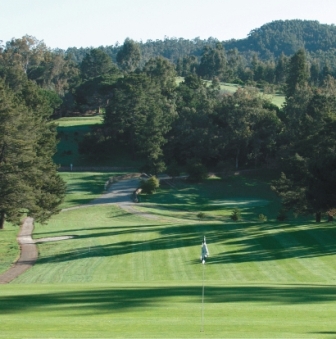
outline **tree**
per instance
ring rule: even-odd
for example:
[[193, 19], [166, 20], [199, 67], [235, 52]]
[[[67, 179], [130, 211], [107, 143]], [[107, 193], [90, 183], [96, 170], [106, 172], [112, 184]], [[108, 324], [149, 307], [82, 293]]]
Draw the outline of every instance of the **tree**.
[[225, 158], [233, 158], [237, 169], [240, 165], [241, 159], [246, 161], [250, 158], [256, 164], [258, 160], [266, 161], [270, 156], [274, 156], [277, 148], [277, 142], [278, 134], [281, 130], [281, 122], [277, 115], [277, 108], [261, 97], [258, 91], [254, 88], [247, 88], [243, 89], [239, 89], [232, 95], [225, 95], [218, 106], [213, 118], [218, 128], [217, 140], [221, 140], [222, 147], [220, 160], [226, 160]]
[[215, 48], [207, 47], [204, 50], [198, 70], [199, 75], [208, 79], [211, 79], [215, 77], [219, 77], [219, 78], [223, 76], [226, 70], [227, 62], [224, 49], [222, 43], [218, 42]]
[[280, 178], [273, 183], [273, 188], [281, 197], [284, 208], [300, 214], [315, 214], [316, 221], [320, 222], [322, 214], [334, 208], [336, 204], [334, 190], [336, 177], [335, 173], [336, 159], [335, 155], [336, 147], [336, 136], [335, 132], [336, 122], [336, 97], [333, 88], [313, 91], [308, 91], [301, 87], [295, 92], [293, 96], [287, 99], [285, 110], [287, 116], [286, 125], [286, 144], [282, 146], [282, 169], [283, 173]]
[[57, 173], [56, 168], [52, 161], [51, 156], [55, 153], [56, 137], [55, 126], [49, 122], [49, 117], [52, 112], [47, 98], [43, 96], [37, 86], [27, 81], [20, 93], [13, 93], [1, 80], [0, 85], [0, 229], [4, 227], [5, 220], [18, 224], [23, 215], [33, 216], [37, 221], [43, 222], [59, 211], [59, 205], [64, 197], [65, 185]]
[[275, 77], [276, 83], [281, 84], [285, 83], [286, 79], [287, 69], [288, 62], [288, 58], [283, 53], [279, 56], [275, 69]]
[[200, 77], [196, 75], [188, 75], [185, 79], [178, 87], [176, 91], [176, 102], [177, 118], [173, 123], [172, 129], [168, 136], [169, 141], [165, 149], [166, 158], [170, 161], [175, 161], [184, 166], [190, 159], [198, 159], [198, 162], [205, 163], [214, 156], [217, 151], [212, 147], [212, 143], [217, 139], [213, 138], [211, 121], [209, 117], [213, 113], [219, 91], [218, 84], [214, 82], [214, 86], [207, 87]]
[[93, 110], [100, 114], [101, 108], [105, 108], [108, 104], [112, 96], [113, 87], [117, 80], [120, 74], [116, 73], [114, 74], [107, 74], [99, 76], [89, 79], [78, 86], [75, 90], [73, 94], [77, 104], [79, 111], [84, 113], [89, 110]]
[[176, 65], [176, 70], [178, 74], [179, 75], [183, 77], [184, 77], [191, 74], [196, 74], [199, 64], [197, 57], [193, 55], [189, 55], [178, 59]]
[[126, 72], [131, 72], [135, 70], [138, 66], [140, 62], [141, 58], [141, 54], [140, 49], [138, 44], [132, 40], [128, 38], [124, 41], [123, 45], [117, 54], [116, 59], [118, 64], [120, 68]]
[[290, 59], [288, 69], [288, 73], [286, 83], [286, 97], [288, 98], [294, 95], [295, 91], [298, 86], [303, 86], [308, 80], [308, 71], [307, 67], [305, 51], [301, 49], [293, 55]]
[[110, 73], [115, 67], [112, 62], [111, 58], [105, 52], [100, 49], [92, 49], [84, 58], [80, 65], [81, 72], [83, 80], [87, 80]]
[[12, 66], [17, 65], [26, 73], [31, 65], [37, 65], [42, 59], [44, 54], [47, 49], [43, 41], [39, 41], [33, 36], [26, 35], [20, 39], [13, 39], [6, 43], [6, 47], [4, 51], [7, 60], [10, 60]]
[[272, 187], [279, 195], [282, 199], [282, 204], [285, 210], [292, 210], [296, 213], [305, 215], [314, 213], [316, 222], [320, 222], [322, 214], [328, 212], [336, 207], [336, 194], [334, 189], [336, 180], [336, 158], [333, 152], [318, 157], [314, 157], [310, 159], [304, 158], [297, 154], [293, 157], [286, 159], [287, 164], [285, 167], [286, 174], [283, 172], [278, 180], [273, 181]]
[[176, 73], [174, 65], [170, 63], [167, 59], [160, 57], [156, 57], [158, 58], [153, 58], [148, 61], [143, 68], [143, 72], [149, 76], [152, 81], [156, 82], [161, 89], [162, 94], [168, 97], [172, 98], [176, 87]]
[[118, 80], [113, 91], [113, 96], [109, 104], [106, 109], [105, 120], [106, 127], [109, 127], [113, 136], [124, 144], [130, 147], [133, 158], [140, 156], [145, 160], [147, 167], [155, 173], [161, 169], [163, 164], [162, 160], [163, 154], [162, 147], [166, 142], [166, 134], [170, 130], [172, 121], [175, 116], [175, 106], [174, 101], [163, 96], [160, 86], [144, 73], [140, 74], [130, 74]]

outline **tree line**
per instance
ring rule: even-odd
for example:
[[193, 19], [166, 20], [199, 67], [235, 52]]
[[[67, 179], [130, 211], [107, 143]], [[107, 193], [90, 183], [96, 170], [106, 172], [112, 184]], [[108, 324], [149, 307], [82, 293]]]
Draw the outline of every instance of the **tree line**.
[[[80, 153], [102, 155], [118, 145], [128, 149], [134, 159], [139, 157], [144, 163], [144, 169], [154, 173], [165, 171], [175, 174], [184, 169], [196, 180], [205, 175], [209, 168], [224, 173], [227, 169], [248, 166], [275, 165], [283, 170], [283, 175], [272, 187], [282, 196], [285, 208], [294, 208], [297, 213], [316, 213], [317, 221], [321, 218], [321, 214], [333, 210], [334, 193], [329, 189], [334, 181], [334, 112], [335, 82], [332, 69], [326, 66], [321, 69], [317, 60], [314, 65], [308, 52], [301, 48], [291, 57], [281, 53], [276, 61], [266, 61], [253, 54], [249, 65], [237, 49], [226, 51], [222, 44], [213, 39], [203, 48], [199, 59], [190, 54], [177, 60], [176, 65], [160, 55], [144, 60], [140, 44], [128, 39], [119, 47], [114, 60], [101, 48], [88, 50], [80, 63], [76, 63], [71, 55], [59, 50], [50, 50], [40, 41], [27, 35], [21, 39], [13, 39], [0, 48], [0, 77], [2, 84], [3, 127], [7, 119], [22, 120], [22, 124], [13, 129], [12, 136], [23, 130], [27, 118], [27, 129], [32, 123], [36, 132], [27, 138], [26, 153], [16, 146], [12, 166], [8, 167], [9, 158], [5, 154], [0, 158], [3, 178], [2, 185], [7, 182], [9, 189], [13, 182], [24, 185], [25, 180], [42, 180], [30, 186], [25, 184], [26, 194], [34, 192], [34, 187], [38, 188], [38, 194], [46, 194], [47, 199], [38, 199], [50, 204], [38, 211], [38, 202], [20, 202], [18, 196], [13, 200], [4, 200], [4, 207], [0, 211], [2, 225], [5, 217], [9, 220], [16, 220], [21, 213], [29, 213], [43, 220], [56, 211], [65, 189], [50, 159], [55, 149], [55, 129], [50, 118], [65, 114], [96, 112], [104, 114], [104, 124], [86, 136], [79, 146]], [[286, 94], [286, 104], [280, 109], [274, 105], [255, 88], [267, 80], [267, 84], [277, 83]], [[231, 81], [246, 84], [234, 94], [221, 93], [220, 80]], [[22, 173], [37, 173], [34, 162], [51, 175], [47, 177], [38, 172], [37, 176], [23, 176]], [[6, 138], [11, 128], [4, 128], [0, 136], [4, 153], [7, 146]], [[27, 153], [35, 160], [29, 165], [25, 159]], [[42, 179], [53, 180], [59, 191]], [[9, 207], [16, 198], [18, 202], [13, 212]], [[16, 180], [10, 179], [14, 169], [18, 169]], [[177, 84], [177, 75], [183, 75], [183, 81]], [[17, 145], [14, 137], [10, 143]], [[18, 116], [11, 115], [13, 110]]]
[[286, 102], [281, 109], [274, 105], [254, 87], [239, 88], [234, 94], [221, 93], [219, 79], [213, 74], [212, 82], [206, 82], [197, 74], [188, 74], [181, 83], [176, 84], [176, 69], [169, 61], [161, 57], [149, 60], [141, 70], [135, 66], [139, 58], [129, 58], [129, 63], [119, 56], [119, 62], [125, 62], [127, 69], [120, 75], [113, 69], [114, 80], [109, 83], [108, 97], [104, 97], [106, 102], [103, 126], [92, 131], [83, 141], [80, 146], [80, 151], [89, 155], [103, 154], [117, 146], [128, 150], [134, 158], [141, 159], [144, 163], [143, 169], [154, 174], [165, 171], [175, 176], [183, 170], [188, 172], [195, 180], [199, 180], [210, 169], [220, 173], [243, 167], [276, 166], [283, 172], [280, 178], [273, 183], [273, 189], [282, 197], [284, 209], [293, 209], [296, 213], [316, 213], [316, 221], [320, 221], [323, 213], [331, 212], [335, 208], [336, 194], [334, 190], [336, 170], [335, 116], [336, 84], [334, 77], [328, 75], [320, 86], [313, 86], [309, 80], [309, 71], [305, 50], [300, 50], [289, 59], [286, 69], [285, 88]]
[[[0, 52], [0, 229], [4, 228], [5, 221], [19, 224], [22, 218], [27, 215], [34, 217], [36, 221], [44, 222], [52, 215], [59, 212], [59, 206], [65, 194], [65, 185], [57, 173], [57, 168], [51, 159], [56, 150], [56, 125], [51, 118], [55, 108], [62, 102], [57, 92], [63, 87], [61, 76], [58, 79], [52, 76], [52, 67], [48, 68], [47, 59], [53, 65], [63, 65], [63, 59], [48, 53], [44, 56], [45, 46], [36, 43], [34, 39], [26, 37], [9, 43], [6, 49]], [[45, 80], [54, 90], [48, 90], [45, 86], [41, 87], [41, 82], [29, 80], [28, 73], [38, 69], [37, 63], [43, 54], [45, 59], [41, 62], [48, 70]], [[35, 45], [34, 49], [29, 48]]]

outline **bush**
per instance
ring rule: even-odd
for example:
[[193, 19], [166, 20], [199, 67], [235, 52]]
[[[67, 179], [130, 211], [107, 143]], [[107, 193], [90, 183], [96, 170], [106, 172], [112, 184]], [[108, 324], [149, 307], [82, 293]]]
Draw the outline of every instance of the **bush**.
[[197, 218], [200, 220], [201, 220], [205, 218], [205, 213], [204, 212], [200, 212], [197, 214]]
[[235, 208], [231, 214], [230, 217], [233, 221], [239, 221], [241, 218], [241, 211], [237, 208]]
[[263, 214], [259, 214], [258, 218], [260, 222], [266, 222], [267, 220], [267, 216], [266, 216]]
[[155, 191], [159, 186], [159, 179], [158, 179], [154, 176], [153, 176], [146, 180], [142, 180], [140, 184], [140, 188], [142, 189], [142, 193], [149, 194], [153, 194]]

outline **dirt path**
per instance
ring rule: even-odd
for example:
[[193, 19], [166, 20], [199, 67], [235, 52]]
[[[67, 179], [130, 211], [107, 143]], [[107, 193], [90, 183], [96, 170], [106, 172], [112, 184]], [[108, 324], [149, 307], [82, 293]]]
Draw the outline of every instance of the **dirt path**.
[[33, 218], [28, 217], [24, 221], [22, 225], [17, 239], [21, 249], [20, 257], [16, 263], [7, 271], [0, 275], [0, 284], [4, 284], [8, 283], [27, 270], [32, 267], [37, 259], [38, 255], [37, 247], [35, 243], [31, 237], [34, 226], [33, 223]]
[[[33, 266], [37, 259], [38, 253], [36, 243], [40, 243], [50, 241], [56, 241], [65, 240], [69, 238], [57, 237], [53, 238], [37, 239], [35, 242], [32, 238], [32, 234], [34, 226], [33, 222], [33, 218], [26, 218], [22, 225], [17, 239], [21, 249], [20, 259], [8, 270], [2, 274], [0, 274], [0, 284], [4, 284], [8, 283]], [[88, 204], [74, 207], [62, 210], [61, 212], [81, 208], [86, 208], [90, 206], [112, 204], [116, 204], [121, 208], [130, 213], [137, 214], [152, 219], [157, 217], [145, 213], [139, 212], [131, 205], [135, 204], [131, 200], [132, 193], [138, 186], [139, 180], [138, 178], [123, 180], [111, 185], [106, 193]]]

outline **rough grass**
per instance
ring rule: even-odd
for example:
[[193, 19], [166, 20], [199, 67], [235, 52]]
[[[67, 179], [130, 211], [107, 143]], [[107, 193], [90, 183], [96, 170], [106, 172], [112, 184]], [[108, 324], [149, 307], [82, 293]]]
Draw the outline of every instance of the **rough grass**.
[[9, 223], [5, 223], [3, 230], [0, 230], [0, 274], [7, 270], [11, 265], [17, 259], [19, 255], [19, 247], [17, 243], [16, 238], [19, 228], [18, 226], [13, 225]]

